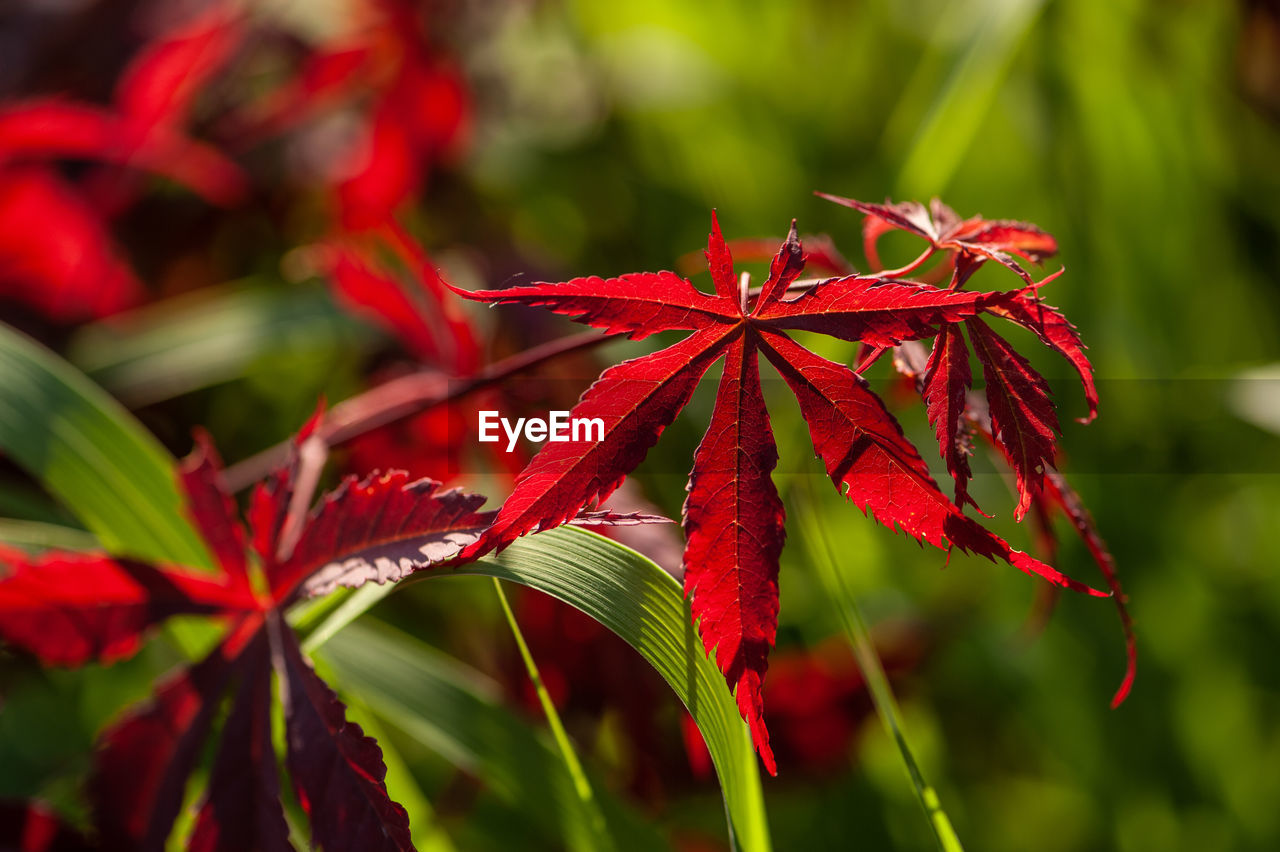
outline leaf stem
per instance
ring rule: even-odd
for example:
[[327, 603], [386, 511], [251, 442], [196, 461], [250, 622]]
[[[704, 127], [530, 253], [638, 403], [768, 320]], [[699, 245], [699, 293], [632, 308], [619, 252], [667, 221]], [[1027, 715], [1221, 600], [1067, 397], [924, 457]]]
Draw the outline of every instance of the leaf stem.
[[609, 837], [603, 816], [595, 799], [591, 785], [567, 735], [559, 715], [552, 701], [499, 580], [496, 576], [492, 580], [495, 592], [518, 648], [527, 672], [533, 685], [566, 769], [573, 783], [575, 792], [595, 827], [596, 837]]
[[906, 739], [897, 702], [855, 598], [837, 569], [833, 550], [823, 528], [814, 518], [815, 502], [812, 485], [805, 476], [803, 488], [791, 493], [804, 531], [804, 540], [813, 564], [828, 597], [837, 603], [844, 627], [884, 728], [897, 747], [917, 798], [928, 819], [939, 849], [945, 852], [963, 852], [963, 848], [935, 791], [925, 780]]
[[906, 265], [897, 269], [883, 270], [874, 274], [878, 277], [891, 278], [901, 277], [914, 271], [924, 264], [935, 252], [936, 250], [932, 245], [925, 250], [918, 257]]

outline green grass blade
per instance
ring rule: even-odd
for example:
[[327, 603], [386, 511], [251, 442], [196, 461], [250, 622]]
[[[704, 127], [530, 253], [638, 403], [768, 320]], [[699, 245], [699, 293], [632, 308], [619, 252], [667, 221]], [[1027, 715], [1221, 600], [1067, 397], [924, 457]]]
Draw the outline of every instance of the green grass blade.
[[91, 534], [85, 531], [60, 525], [36, 521], [6, 518], [0, 518], [0, 543], [13, 546], [35, 553], [51, 549], [69, 551], [79, 551], [90, 550], [100, 547], [98, 540]]
[[795, 510], [792, 516], [800, 521], [802, 533], [801, 538], [827, 597], [836, 604], [857, 661], [867, 683], [878, 715], [888, 734], [896, 745], [918, 800], [928, 818], [939, 848], [945, 852], [963, 852], [963, 847], [956, 834], [935, 790], [926, 782], [904, 734], [900, 713], [895, 697], [855, 598], [837, 567], [833, 552], [824, 530], [816, 518], [811, 486], [793, 490], [792, 497]]
[[[544, 734], [503, 706], [500, 687], [486, 676], [407, 635], [379, 623], [367, 620], [351, 625], [328, 640], [320, 658], [336, 673], [338, 682], [386, 722], [482, 780], [495, 794], [516, 807], [552, 840], [560, 839], [569, 849], [585, 851], [600, 849], [600, 839], [556, 748]], [[658, 833], [625, 805], [597, 785], [597, 803], [609, 833], [623, 850], [653, 850], [667, 848]]]
[[213, 565], [208, 552], [184, 514], [171, 456], [121, 405], [56, 355], [10, 327], [0, 323], [0, 448], [34, 477], [84, 524], [110, 553], [207, 568]]
[[600, 849], [615, 849], [594, 797], [592, 787], [579, 760], [548, 691], [499, 580], [495, 577], [492, 582], [502, 610], [510, 628], [527, 672], [533, 685], [563, 763], [572, 780], [575, 792], [592, 825], [593, 830], [600, 842]]
[[[936, 82], [933, 63], [925, 63], [909, 85], [889, 123], [886, 145], [896, 149], [903, 143], [902, 130], [912, 126], [917, 128], [895, 188], [899, 201], [943, 193], [962, 162], [996, 98], [1019, 48], [1044, 5], [1044, 0], [1006, 0], [984, 4], [978, 21], [923, 118], [913, 114]], [[956, 27], [955, 15], [972, 14], [967, 4], [954, 4], [938, 26]]]

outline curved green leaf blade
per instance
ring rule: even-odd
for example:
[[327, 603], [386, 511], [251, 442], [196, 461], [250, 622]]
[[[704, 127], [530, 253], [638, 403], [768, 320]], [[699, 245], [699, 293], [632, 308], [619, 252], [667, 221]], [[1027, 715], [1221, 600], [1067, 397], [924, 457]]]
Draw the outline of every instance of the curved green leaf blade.
[[543, 591], [583, 611], [627, 641], [662, 675], [694, 717], [711, 753], [725, 799], [734, 840], [746, 852], [771, 849], [757, 761], [747, 729], [717, 667], [704, 653], [679, 583], [657, 565], [631, 549], [583, 529], [566, 526], [516, 540], [501, 555], [458, 568], [454, 574], [479, 574], [506, 579]]
[[553, 839], [562, 837], [568, 849], [592, 852], [605, 846], [637, 852], [667, 848], [654, 830], [597, 784], [595, 797], [608, 835], [601, 837], [593, 817], [585, 810], [558, 750], [541, 732], [503, 706], [499, 686], [484, 675], [409, 636], [384, 625], [366, 620], [349, 626], [327, 642], [320, 658], [337, 676], [337, 680], [382, 719], [484, 781], [498, 796], [516, 805]]
[[212, 567], [210, 555], [184, 515], [174, 472], [174, 461], [163, 448], [121, 405], [56, 355], [10, 327], [0, 323], [0, 448], [34, 477], [80, 519], [106, 549], [116, 554], [199, 567]]
[[166, 299], [80, 328], [69, 342], [68, 357], [73, 364], [130, 406], [146, 405], [234, 379], [273, 359], [303, 357], [325, 360], [356, 356], [368, 349], [378, 336], [344, 313], [324, 289], [315, 287], [285, 287], [271, 280], [247, 279]]

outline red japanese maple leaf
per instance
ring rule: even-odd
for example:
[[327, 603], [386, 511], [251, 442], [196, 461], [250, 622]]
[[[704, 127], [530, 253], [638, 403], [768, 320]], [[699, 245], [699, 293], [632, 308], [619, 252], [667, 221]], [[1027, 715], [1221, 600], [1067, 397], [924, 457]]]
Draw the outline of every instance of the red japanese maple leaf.
[[[1036, 283], [1010, 254], [1039, 262], [1057, 252], [1056, 239], [1035, 226], [1023, 222], [985, 220], [978, 216], [962, 221], [951, 209], [935, 198], [928, 209], [916, 202], [878, 205], [818, 192], [819, 196], [864, 213], [864, 249], [873, 268], [882, 268], [875, 245], [880, 235], [897, 227], [929, 240], [929, 249], [908, 266], [887, 274], [898, 274], [917, 268], [935, 252], [944, 252], [955, 271], [948, 289], [960, 289], [979, 266], [993, 259], [1017, 273], [1030, 285], [1002, 301], [985, 305], [988, 312], [1024, 326], [1068, 360], [1080, 377], [1089, 409], [1082, 422], [1091, 422], [1097, 415], [1098, 398], [1091, 365], [1076, 329], [1058, 310], [1040, 300], [1039, 289], [1062, 274], [1061, 270]], [[983, 370], [995, 438], [1015, 470], [1019, 495], [1015, 516], [1023, 519], [1054, 457], [1059, 424], [1047, 383], [1002, 337], [977, 319], [964, 322]], [[953, 476], [957, 503], [973, 502], [966, 489], [971, 473], [967, 462], [968, 438], [962, 417], [964, 396], [971, 385], [969, 351], [959, 324], [951, 324], [938, 335], [923, 378], [922, 392], [949, 472]]]
[[[1136, 674], [1137, 654], [1136, 636], [1114, 560], [1083, 502], [1061, 473], [1049, 466], [1044, 469], [1031, 488], [1017, 472], [1020, 463], [1009, 446], [998, 437], [995, 422], [995, 408], [1006, 402], [998, 392], [995, 400], [971, 390], [966, 393], [968, 375], [966, 369], [963, 382], [949, 382], [946, 398], [938, 403], [937, 376], [944, 369], [959, 370], [951, 366], [938, 367], [940, 361], [961, 360], [959, 354], [942, 355], [938, 353], [964, 348], [957, 326], [944, 328], [935, 342], [932, 354], [927, 357], [920, 342], [910, 341], [896, 347], [893, 362], [896, 369], [910, 381], [929, 406], [931, 421], [940, 422], [934, 411], [935, 404], [946, 404], [949, 419], [959, 406], [958, 419], [965, 428], [956, 427], [956, 440], [962, 439], [968, 451], [968, 429], [972, 429], [1014, 470], [1019, 479], [1020, 497], [1027, 496], [1036, 521], [1036, 541], [1043, 557], [1052, 559], [1057, 553], [1057, 540], [1051, 525], [1054, 516], [1065, 516], [1086, 547], [1112, 593], [1124, 631], [1127, 663], [1124, 677], [1112, 700], [1112, 707], [1119, 706], [1129, 694]], [[965, 477], [967, 482], [968, 462], [961, 454]], [[1050, 608], [1055, 598], [1048, 598]], [[962, 358], [967, 365], [966, 350]]]
[[666, 330], [690, 330], [689, 337], [660, 351], [607, 368], [582, 397], [570, 416], [603, 420], [603, 440], [549, 443], [529, 462], [484, 538], [467, 550], [472, 554], [503, 546], [524, 533], [561, 524], [593, 501], [604, 500], [641, 461], [689, 399], [710, 365], [725, 359], [711, 425], [695, 456], [683, 520], [686, 538], [684, 583], [706, 652], [714, 652], [768, 770], [777, 773], [762, 716], [761, 686], [776, 633], [778, 606], [778, 561], [784, 538], [784, 510], [771, 478], [777, 456], [760, 383], [758, 354], [763, 354], [781, 374], [798, 399], [814, 445], [837, 489], [882, 523], [942, 548], [953, 546], [1007, 562], [1058, 585], [1102, 596], [1016, 549], [965, 515], [937, 488], [925, 464], [880, 400], [850, 368], [819, 357], [790, 339], [789, 330], [813, 331], [883, 347], [936, 334], [940, 325], [970, 320], [990, 305], [1008, 301], [1008, 294], [942, 290], [902, 281], [853, 275], [821, 281], [792, 299], [787, 292], [804, 267], [804, 255], [794, 227], [773, 260], [768, 280], [753, 299], [746, 278], [736, 279], [732, 259], [714, 216], [707, 254], [715, 295], [700, 292], [687, 280], [669, 272], [631, 274], [612, 279], [590, 278], [460, 295], [477, 301], [543, 306], [587, 324], [638, 339]]
[[[307, 662], [282, 616], [293, 601], [343, 585], [394, 580], [408, 572], [451, 559], [487, 525], [492, 515], [476, 512], [484, 497], [440, 489], [431, 479], [412, 482], [400, 471], [349, 480], [325, 497], [302, 525], [290, 522], [297, 465], [278, 471], [252, 494], [248, 535], [236, 519], [233, 500], [220, 484], [218, 462], [204, 439], [180, 471], [191, 516], [219, 565], [217, 575], [90, 554], [50, 554], [33, 559], [15, 551], [0, 551], [0, 636], [49, 664], [70, 665], [117, 659], [136, 651], [147, 629], [177, 613], [213, 615], [228, 624], [225, 636], [207, 657], [163, 680], [150, 701], [133, 709], [102, 734], [89, 786], [97, 831], [106, 848], [162, 850], [225, 693], [234, 686], [235, 694], [189, 845], [198, 850], [291, 849], [280, 801], [270, 725], [271, 678], [274, 667], [285, 709], [288, 765], [298, 799], [310, 818], [314, 842], [326, 849], [411, 849], [407, 814], [387, 794], [380, 748], [346, 717], [343, 705]], [[246, 542], [256, 551], [265, 581], [260, 591], [252, 581]]]
[[[896, 228], [915, 234], [929, 241], [931, 251], [954, 252], [958, 279], [961, 284], [987, 260], [995, 260], [1017, 273], [1029, 284], [1033, 284], [1031, 277], [1010, 255], [1014, 254], [1038, 263], [1058, 252], [1056, 240], [1036, 226], [1021, 222], [1005, 220], [988, 220], [978, 217], [963, 220], [949, 207], [935, 197], [927, 208], [918, 202], [873, 204], [819, 192], [820, 197], [868, 214], [864, 224], [864, 251], [873, 267], [881, 267], [875, 244], [883, 233]], [[927, 253], [916, 264], [927, 258]]]

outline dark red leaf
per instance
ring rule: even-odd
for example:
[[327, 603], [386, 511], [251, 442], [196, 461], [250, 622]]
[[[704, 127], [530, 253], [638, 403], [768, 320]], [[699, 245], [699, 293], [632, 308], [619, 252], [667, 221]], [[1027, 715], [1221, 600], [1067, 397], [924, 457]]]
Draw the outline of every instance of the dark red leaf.
[[966, 492], [971, 473], [968, 461], [970, 449], [968, 435], [963, 421], [966, 394], [971, 384], [969, 353], [958, 325], [946, 324], [940, 329], [923, 375], [921, 392], [926, 404], [929, 421], [934, 427], [939, 441], [941, 454], [955, 483], [955, 503], [961, 507], [966, 502], [976, 505]]
[[261, 852], [291, 852], [288, 826], [281, 806], [277, 763], [271, 740], [271, 660], [265, 634], [261, 634], [239, 665], [242, 675], [233, 708], [221, 734], [221, 741], [194, 829], [187, 847], [190, 852], [241, 852], [246, 849]]
[[95, 848], [86, 837], [62, 821], [55, 812], [40, 803], [6, 801], [0, 803], [0, 849], [4, 852], [90, 852]]
[[354, 588], [370, 581], [381, 584], [399, 580], [411, 572], [455, 558], [462, 549], [476, 541], [492, 520], [493, 514], [476, 512], [487, 498], [455, 489], [441, 490], [440, 483], [429, 479], [411, 481], [404, 471], [391, 471], [383, 474], [373, 473], [360, 482], [350, 476], [336, 489], [325, 496], [304, 529], [291, 557], [271, 571], [270, 580], [277, 599], [286, 599], [301, 582], [303, 596], [325, 595], [340, 586]]
[[130, 267], [119, 254], [101, 220], [85, 201], [51, 169], [35, 167], [0, 168], [0, 296], [21, 300], [55, 321], [76, 321], [107, 316], [139, 302], [143, 290]]
[[[295, 636], [283, 626], [283, 610], [298, 597], [294, 591], [310, 577], [310, 592], [390, 578], [410, 559], [415, 567], [455, 556], [477, 538], [492, 516], [475, 512], [485, 498], [437, 488], [439, 483], [395, 473], [347, 482], [323, 499], [308, 522], [302, 522], [312, 474], [299, 459], [308, 459], [322, 412], [317, 412], [295, 440], [295, 457], [253, 495], [253, 542], [274, 595], [258, 599], [251, 588], [244, 554], [245, 538], [221, 479], [217, 456], [204, 433], [179, 473], [193, 519], [225, 572], [220, 582], [170, 569], [91, 555], [46, 554], [35, 561], [16, 551], [0, 551], [10, 573], [0, 581], [0, 635], [52, 662], [109, 661], [137, 648], [143, 629], [174, 613], [237, 615], [228, 636], [205, 659], [162, 681], [150, 702], [134, 708], [102, 734], [88, 789], [98, 834], [107, 850], [164, 850], [184, 798], [186, 782], [200, 758], [224, 694], [234, 682], [238, 689], [189, 846], [203, 851], [257, 849], [285, 852], [292, 848], [279, 797], [276, 760], [271, 746], [271, 663], [278, 658], [286, 703], [290, 769], [300, 800], [311, 819], [315, 842], [327, 849], [411, 849], [406, 812], [387, 797], [381, 756], [375, 743], [345, 721], [343, 707], [302, 658]], [[652, 522], [648, 515], [599, 512], [583, 516], [582, 523], [620, 525]], [[299, 532], [289, 549], [279, 544], [295, 527]]]
[[246, 538], [244, 530], [238, 519], [238, 512], [234, 501], [221, 480], [221, 461], [209, 435], [201, 428], [195, 432], [196, 446], [179, 467], [179, 480], [186, 498], [187, 511], [204, 541], [209, 547], [230, 583], [248, 592], [250, 585], [246, 555]]
[[716, 660], [736, 698], [741, 713], [751, 726], [754, 742], [770, 774], [777, 772], [763, 720], [762, 686], [777, 628], [779, 559], [785, 537], [784, 510], [770, 476], [778, 459], [761, 390], [755, 336], [750, 334], [730, 345], [710, 426], [696, 454], [683, 513], [687, 544], [685, 554], [685, 592], [692, 597], [692, 612], [707, 652], [715, 651]]
[[283, 634], [279, 675], [284, 696], [288, 748], [287, 761], [299, 801], [311, 821], [313, 842], [327, 852], [398, 850], [412, 852], [408, 818], [404, 808], [389, 798], [384, 781], [386, 770], [378, 744], [364, 734], [360, 727], [346, 719], [344, 706], [304, 659], [291, 630]]
[[136, 707], [102, 734], [88, 787], [97, 827], [105, 848], [113, 850], [163, 850], [184, 797], [186, 781], [196, 764], [212, 724], [213, 715], [234, 674], [236, 662], [261, 627], [261, 616], [254, 615], [240, 621], [229, 637], [199, 664], [181, 670], [161, 684], [150, 701]]
[[1060, 430], [1048, 383], [1006, 341], [977, 318], [967, 322], [975, 351], [982, 364], [994, 436], [1006, 452], [1016, 475], [1020, 498], [1014, 516], [1020, 521], [1030, 506], [1033, 493], [1039, 490], [1046, 468], [1054, 463], [1056, 435]]
[[837, 489], [883, 524], [941, 548], [953, 546], [994, 559], [998, 557], [1027, 573], [1079, 592], [1102, 597], [1108, 595], [1073, 580], [1023, 552], [1012, 549], [1006, 542], [963, 514], [939, 491], [922, 459], [903, 434], [900, 426], [862, 379], [845, 366], [822, 359], [782, 335], [766, 331], [761, 348], [796, 395], [815, 447]]
[[109, 662], [128, 657], [138, 650], [147, 629], [174, 615], [235, 613], [255, 609], [255, 603], [244, 590], [201, 576], [98, 555], [50, 552], [34, 558], [15, 550], [3, 548], [0, 557], [6, 575], [0, 581], [0, 636], [51, 665], [79, 665], [90, 661]]

